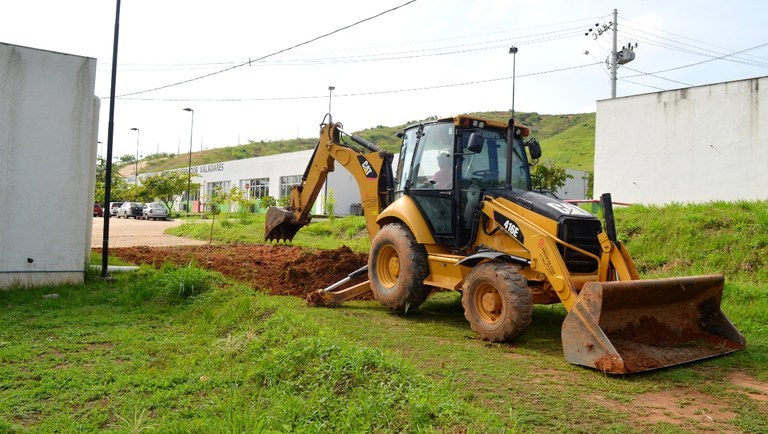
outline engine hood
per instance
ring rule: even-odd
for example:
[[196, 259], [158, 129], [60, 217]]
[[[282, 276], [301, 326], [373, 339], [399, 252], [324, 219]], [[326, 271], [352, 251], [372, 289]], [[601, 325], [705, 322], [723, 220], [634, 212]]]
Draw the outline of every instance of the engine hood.
[[597, 217], [582, 209], [569, 203], [537, 193], [515, 189], [509, 190], [492, 188], [487, 190], [485, 194], [500, 198], [504, 198], [514, 203], [524, 207], [538, 214], [549, 218], [560, 223], [565, 218], [569, 218], [589, 220], [597, 220]]

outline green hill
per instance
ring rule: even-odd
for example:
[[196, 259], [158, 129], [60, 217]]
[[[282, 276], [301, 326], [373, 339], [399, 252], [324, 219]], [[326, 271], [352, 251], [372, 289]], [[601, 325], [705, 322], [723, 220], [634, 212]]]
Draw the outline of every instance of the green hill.
[[[532, 136], [540, 141], [544, 153], [543, 160], [550, 160], [568, 168], [589, 171], [593, 170], [595, 122], [595, 113], [556, 115], [544, 115], [533, 112], [529, 113], [516, 113], [516, 121], [532, 128]], [[317, 138], [288, 139], [287, 140], [251, 142], [247, 144], [194, 152], [192, 156], [192, 166], [311, 149], [316, 145]], [[354, 133], [390, 152], [399, 153], [400, 141], [395, 134], [407, 126], [420, 122], [416, 120], [397, 126], [377, 126]], [[189, 158], [187, 154], [167, 157], [151, 156], [147, 158], [141, 172], [152, 172], [187, 167]], [[473, 113], [491, 119], [505, 121], [509, 119], [510, 113], [505, 110]]]

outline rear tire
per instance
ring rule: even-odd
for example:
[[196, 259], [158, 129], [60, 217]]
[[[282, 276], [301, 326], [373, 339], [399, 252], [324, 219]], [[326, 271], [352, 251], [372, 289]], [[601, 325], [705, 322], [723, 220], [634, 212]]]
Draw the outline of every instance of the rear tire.
[[373, 239], [368, 262], [369, 277], [371, 288], [376, 299], [383, 305], [393, 310], [404, 311], [415, 309], [425, 301], [431, 289], [422, 283], [429, 274], [427, 259], [427, 253], [424, 247], [418, 243], [409, 229], [403, 224], [397, 223], [384, 226]]
[[488, 262], [476, 266], [469, 274], [464, 282], [462, 301], [465, 316], [474, 331], [478, 333], [482, 339], [494, 342], [501, 342], [510, 340], [520, 336], [531, 323], [533, 310], [532, 293], [525, 279], [519, 272], [519, 267], [508, 263], [494, 262]]

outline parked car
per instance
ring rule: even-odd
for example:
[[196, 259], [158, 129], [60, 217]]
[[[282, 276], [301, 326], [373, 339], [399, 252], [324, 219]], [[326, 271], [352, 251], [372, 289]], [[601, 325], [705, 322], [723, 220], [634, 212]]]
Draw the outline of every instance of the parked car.
[[110, 208], [109, 206], [110, 215], [113, 216], [117, 216], [117, 211], [119, 207], [124, 203], [122, 202], [110, 202]]
[[161, 204], [157, 203], [147, 203], [143, 206], [141, 215], [143, 219], [147, 220], [151, 219], [155, 220], [159, 219], [166, 220], [168, 216], [168, 212]]
[[103, 217], [104, 213], [104, 209], [102, 208], [101, 204], [97, 203], [94, 203], [93, 208], [93, 216], [96, 217]]
[[140, 218], [142, 215], [142, 204], [135, 202], [125, 202], [117, 209], [117, 218], [127, 218], [132, 217], [136, 219]]

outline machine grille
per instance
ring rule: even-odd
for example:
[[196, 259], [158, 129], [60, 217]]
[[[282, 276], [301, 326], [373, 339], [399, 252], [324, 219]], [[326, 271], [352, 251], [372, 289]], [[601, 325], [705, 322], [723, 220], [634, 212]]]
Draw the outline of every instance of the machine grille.
[[[601, 224], [599, 220], [565, 219], [560, 223], [559, 238], [565, 242], [588, 252], [599, 256], [600, 250], [600, 244], [597, 236], [601, 229]], [[569, 271], [575, 273], [591, 273], [597, 271], [598, 265], [597, 261], [579, 252], [561, 245], [559, 245], [560, 252]]]

